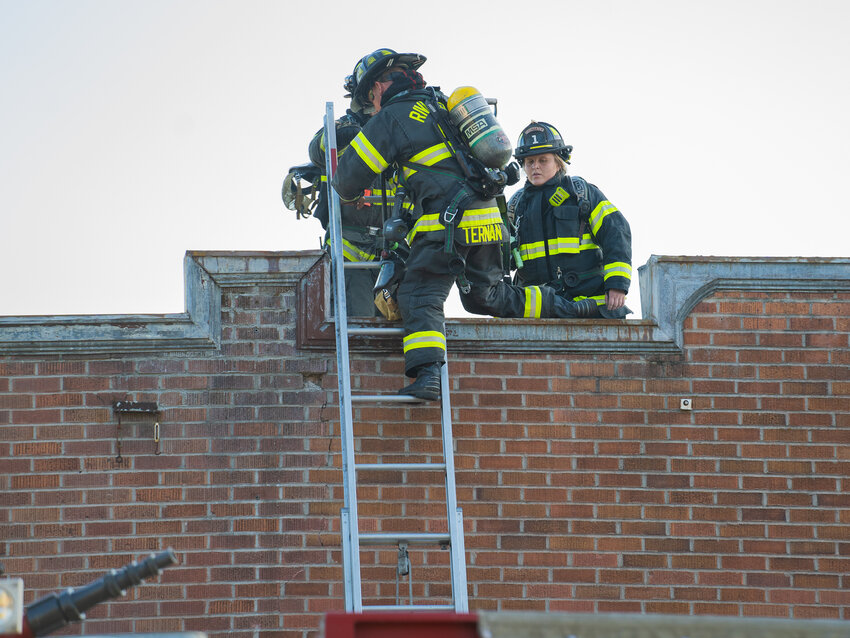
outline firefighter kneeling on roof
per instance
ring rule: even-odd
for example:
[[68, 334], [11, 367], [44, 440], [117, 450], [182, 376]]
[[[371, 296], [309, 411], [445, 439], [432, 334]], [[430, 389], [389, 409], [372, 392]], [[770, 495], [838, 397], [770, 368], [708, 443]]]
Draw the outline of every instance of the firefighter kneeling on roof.
[[545, 286], [516, 287], [503, 281], [502, 242], [508, 236], [495, 200], [478, 195], [469, 187], [458, 159], [436, 122], [447, 110], [446, 95], [427, 85], [417, 70], [427, 59], [420, 54], [399, 54], [389, 49], [380, 49], [360, 60], [354, 95], [374, 106], [376, 112], [352, 141], [348, 151], [341, 158], [332, 183], [343, 201], [356, 201], [377, 176], [393, 165], [414, 205], [412, 224], [407, 237], [410, 248], [405, 275], [397, 294], [404, 324], [405, 375], [416, 380], [398, 392], [431, 401], [440, 397], [440, 369], [446, 358], [444, 303], [455, 281], [459, 282], [462, 303], [468, 312], [504, 317], [548, 317], [571, 318], [595, 313], [595, 302], [570, 302]]

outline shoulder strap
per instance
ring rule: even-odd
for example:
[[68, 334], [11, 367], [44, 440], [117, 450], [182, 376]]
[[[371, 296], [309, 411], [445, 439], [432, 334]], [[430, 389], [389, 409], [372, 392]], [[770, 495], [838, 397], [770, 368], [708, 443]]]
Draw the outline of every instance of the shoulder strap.
[[516, 223], [516, 210], [524, 192], [524, 189], [521, 189], [514, 193], [511, 197], [507, 204], [507, 216], [512, 222]]
[[570, 176], [571, 182], [579, 200], [587, 200], [587, 185], [584, 179], [580, 177], [576, 176]]
[[589, 220], [592, 205], [588, 196], [588, 189], [586, 181], [582, 178], [577, 176], [569, 176], [577, 197], [580, 215], [583, 221]]

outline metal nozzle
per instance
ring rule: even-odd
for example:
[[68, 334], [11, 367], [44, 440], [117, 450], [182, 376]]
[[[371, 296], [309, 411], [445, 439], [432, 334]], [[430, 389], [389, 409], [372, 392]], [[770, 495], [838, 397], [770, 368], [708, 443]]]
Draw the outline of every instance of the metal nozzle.
[[58, 594], [52, 593], [26, 607], [26, 618], [33, 635], [38, 636], [46, 635], [74, 621], [84, 620], [86, 610], [104, 601], [121, 596], [132, 586], [140, 584], [143, 580], [160, 573], [162, 569], [177, 562], [177, 558], [173, 550], [170, 548], [158, 554], [152, 554], [140, 561], [136, 561], [118, 570], [112, 570], [100, 578], [78, 589], [70, 588]]

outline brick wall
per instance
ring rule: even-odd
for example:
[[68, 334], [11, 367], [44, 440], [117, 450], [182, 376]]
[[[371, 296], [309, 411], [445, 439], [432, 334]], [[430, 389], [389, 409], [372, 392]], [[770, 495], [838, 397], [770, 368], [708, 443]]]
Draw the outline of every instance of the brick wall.
[[[568, 610], [847, 619], [850, 614], [850, 276], [841, 260], [763, 260], [757, 263], [699, 258], [655, 258], [640, 275], [656, 287], [642, 292], [645, 319], [623, 322], [455, 320], [448, 327], [459, 506], [463, 507], [471, 610]], [[343, 609], [339, 514], [343, 499], [335, 366], [321, 284], [326, 274], [318, 253], [191, 253], [187, 258], [187, 316], [78, 318], [0, 318], [0, 487], [0, 558], [9, 574], [25, 578], [28, 602], [51, 591], [82, 584], [145, 553], [173, 546], [182, 562], [120, 600], [91, 609], [88, 620], [65, 633], [200, 630], [215, 636], [316, 636], [323, 611]], [[354, 417], [361, 460], [434, 460], [439, 448], [439, 412], [436, 406], [357, 406]], [[439, 531], [444, 524], [443, 485], [424, 473], [383, 474], [360, 490], [362, 529]], [[402, 382], [398, 342], [353, 342], [354, 389], [394, 392]], [[413, 550], [414, 598], [444, 601], [449, 592], [447, 551]], [[396, 549], [363, 551], [364, 598], [390, 603], [395, 595]], [[122, 400], [156, 402], [161, 413], [117, 415], [112, 403]], [[159, 449], [154, 439], [154, 421], [161, 423]], [[701, 268], [710, 275], [685, 285]], [[692, 410], [679, 409], [683, 397], [692, 400]]]

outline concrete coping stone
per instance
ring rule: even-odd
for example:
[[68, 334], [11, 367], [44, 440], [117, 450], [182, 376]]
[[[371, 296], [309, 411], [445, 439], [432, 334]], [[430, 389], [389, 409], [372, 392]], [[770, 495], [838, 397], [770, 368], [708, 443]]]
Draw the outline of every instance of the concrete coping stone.
[[[700, 300], [718, 290], [799, 290], [850, 291], [850, 258], [777, 257], [705, 257], [652, 255], [638, 270], [643, 320], [547, 320], [468, 318], [446, 320], [446, 331], [451, 350], [461, 352], [487, 349], [492, 352], [546, 351], [678, 353], [683, 345], [683, 321]], [[188, 251], [184, 257], [185, 307], [184, 313], [151, 315], [84, 315], [0, 317], [0, 355], [34, 355], [181, 351], [211, 351], [220, 347], [222, 290], [268, 286], [297, 288], [307, 272], [326, 257], [323, 250], [275, 252], [247, 251]]]

